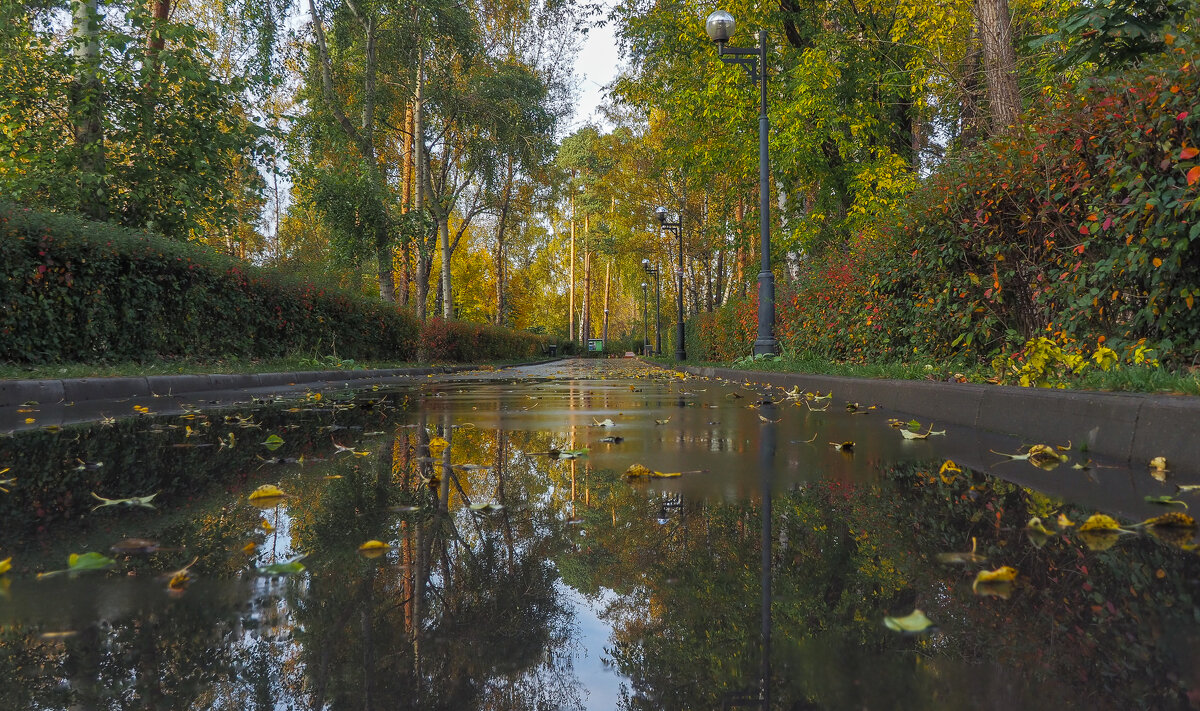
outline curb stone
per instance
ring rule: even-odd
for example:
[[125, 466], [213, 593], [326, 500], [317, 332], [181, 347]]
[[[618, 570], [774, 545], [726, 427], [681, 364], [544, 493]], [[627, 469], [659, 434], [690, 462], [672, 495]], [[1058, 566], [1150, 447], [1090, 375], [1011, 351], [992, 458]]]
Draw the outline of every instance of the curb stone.
[[[410, 368], [310, 371], [255, 374], [197, 374], [33, 380], [0, 380], [0, 408], [13, 407], [31, 401], [46, 405], [67, 402], [119, 399], [141, 396], [161, 396], [284, 386], [302, 387], [311, 384], [341, 383], [352, 386], [355, 380], [380, 379], [454, 373], [479, 369], [479, 365], [466, 364], [449, 366], [429, 366]], [[554, 358], [500, 366], [496, 369], [549, 363], [561, 359]]]
[[1153, 457], [1164, 456], [1174, 473], [1200, 473], [1200, 396], [1069, 391], [1019, 387], [898, 380], [877, 380], [837, 376], [741, 370], [715, 367], [670, 366], [644, 361], [649, 364], [710, 378], [759, 383], [788, 388], [797, 386], [804, 391], [832, 392], [838, 403], [852, 401], [870, 404], [940, 424], [953, 424], [1022, 438], [1029, 444], [1039, 443], [1085, 445], [1090, 452], [1127, 464], [1134, 469], [1145, 467]]

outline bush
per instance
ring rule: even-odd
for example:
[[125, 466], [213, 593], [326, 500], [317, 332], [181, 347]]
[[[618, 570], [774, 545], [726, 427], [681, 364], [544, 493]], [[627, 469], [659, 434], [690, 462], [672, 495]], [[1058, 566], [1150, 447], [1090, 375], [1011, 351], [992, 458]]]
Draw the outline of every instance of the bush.
[[153, 234], [0, 203], [0, 361], [15, 363], [133, 361], [166, 358], [274, 357], [332, 351], [343, 359], [411, 361], [423, 345], [432, 358], [443, 360], [509, 359], [537, 353], [545, 338], [484, 326], [432, 321], [425, 327], [408, 312], [341, 291], [314, 284], [219, 254], [202, 245], [173, 241]]
[[[777, 336], [785, 354], [853, 361], [947, 358], [980, 364], [1016, 359], [1044, 337], [1072, 358], [1112, 349], [1123, 362], [1140, 364], [1149, 352], [1172, 366], [1194, 362], [1200, 352], [1200, 237], [1200, 105], [1200, 51], [1193, 37], [1172, 36], [1169, 50], [1127, 73], [1092, 79], [1053, 103], [1048, 99], [1028, 109], [1025, 126], [940, 167], [894, 210], [879, 214], [847, 243], [808, 256], [777, 293]], [[689, 326], [689, 355], [698, 360], [729, 361], [748, 354], [755, 337], [754, 297], [728, 303], [717, 312], [695, 316]]]

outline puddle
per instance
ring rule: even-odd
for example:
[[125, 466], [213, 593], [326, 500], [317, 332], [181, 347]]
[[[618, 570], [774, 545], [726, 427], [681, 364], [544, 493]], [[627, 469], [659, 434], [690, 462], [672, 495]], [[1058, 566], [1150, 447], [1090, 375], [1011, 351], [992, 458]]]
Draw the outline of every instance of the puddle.
[[[545, 366], [518, 377], [496, 373], [356, 393], [325, 393], [168, 416], [131, 413], [103, 424], [21, 432], [0, 440], [0, 479], [16, 478], [0, 496], [0, 560], [13, 559], [0, 590], [0, 709], [482, 709], [486, 708], [615, 709], [800, 708], [804, 709], [1189, 708], [1200, 705], [1200, 610], [1193, 595], [1200, 577], [1192, 529], [1132, 525], [1182, 507], [1145, 501], [1175, 492], [1173, 484], [1096, 461], [1088, 471], [1070, 468], [1088, 456], [1069, 449], [1064, 464], [1049, 472], [990, 453], [1017, 451], [1018, 443], [965, 430], [911, 442], [887, 425], [885, 413], [851, 414], [836, 397], [824, 413], [774, 390], [673, 376], [622, 363], [617, 366]], [[113, 559], [108, 569], [38, 577], [89, 551]], [[935, 625], [918, 633], [894, 632], [883, 623], [918, 609]], [[1078, 533], [1097, 511], [1114, 516], [1128, 532]], [[622, 474], [633, 463], [682, 476], [629, 482]], [[256, 508], [248, 495], [263, 484], [276, 485], [289, 496]], [[1016, 569], [1013, 582], [973, 584], [979, 570]], [[945, 565], [938, 555], [973, 551], [987, 562]], [[770, 503], [770, 556], [762, 557], [763, 503]], [[102, 504], [93, 494], [112, 500], [155, 495], [148, 506]], [[1030, 537], [1025, 525], [1035, 515], [1052, 535]], [[290, 560], [304, 569], [287, 575], [262, 574]], [[368, 540], [388, 545], [373, 559], [357, 550]], [[763, 574], [771, 583], [764, 626]], [[546, 452], [586, 450], [574, 460]], [[778, 403], [749, 408], [766, 393]], [[940, 470], [948, 457], [965, 471]]]

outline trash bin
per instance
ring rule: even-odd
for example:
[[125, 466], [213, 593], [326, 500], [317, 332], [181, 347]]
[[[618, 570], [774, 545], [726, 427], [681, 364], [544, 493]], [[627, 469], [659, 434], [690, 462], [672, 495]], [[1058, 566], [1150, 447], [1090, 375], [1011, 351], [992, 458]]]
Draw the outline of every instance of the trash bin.
[[550, 344], [548, 347], [548, 353], [550, 357], [557, 357], [558, 344]]

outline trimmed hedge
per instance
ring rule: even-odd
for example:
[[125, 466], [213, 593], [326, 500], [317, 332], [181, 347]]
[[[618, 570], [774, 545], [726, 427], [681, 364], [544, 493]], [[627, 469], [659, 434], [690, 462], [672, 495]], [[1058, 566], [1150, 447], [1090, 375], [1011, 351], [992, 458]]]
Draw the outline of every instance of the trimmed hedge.
[[334, 351], [342, 358], [405, 361], [424, 356], [434, 360], [513, 359], [541, 353], [547, 338], [469, 324], [430, 322], [423, 335], [421, 322], [408, 312], [341, 291], [319, 286], [217, 253], [203, 245], [173, 241], [154, 234], [0, 203], [0, 361], [15, 363], [133, 361], [186, 356], [191, 358], [244, 357], [261, 358]]

